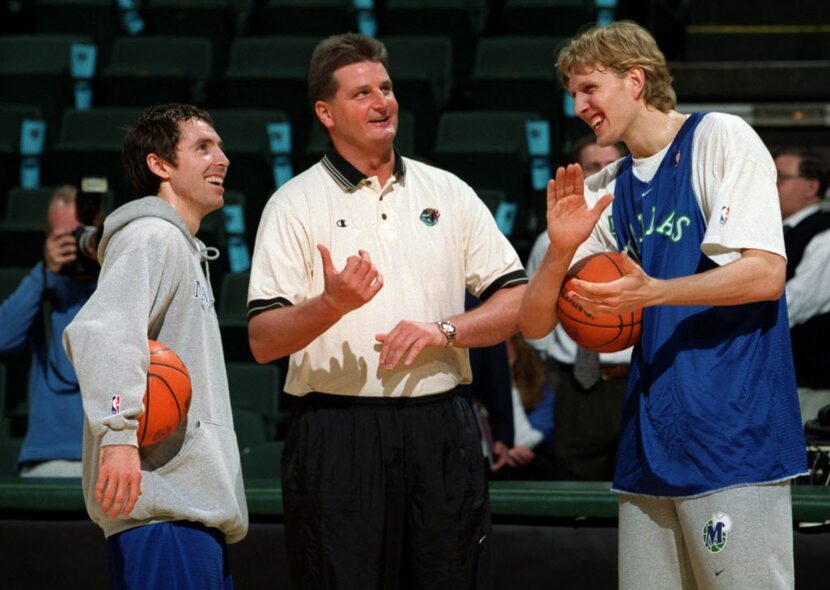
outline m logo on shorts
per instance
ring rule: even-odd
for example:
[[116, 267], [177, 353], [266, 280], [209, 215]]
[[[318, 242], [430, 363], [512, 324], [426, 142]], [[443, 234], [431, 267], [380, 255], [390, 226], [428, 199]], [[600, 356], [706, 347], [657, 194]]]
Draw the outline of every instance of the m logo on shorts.
[[724, 549], [727, 543], [728, 534], [732, 527], [731, 519], [728, 514], [721, 512], [713, 514], [711, 520], [707, 521], [702, 530], [702, 535], [705, 548], [712, 553], [718, 553]]

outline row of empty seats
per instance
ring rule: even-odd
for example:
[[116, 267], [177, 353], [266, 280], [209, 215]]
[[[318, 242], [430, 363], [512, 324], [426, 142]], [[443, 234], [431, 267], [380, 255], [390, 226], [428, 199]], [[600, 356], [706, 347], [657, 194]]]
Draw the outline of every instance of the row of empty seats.
[[[457, 173], [489, 200], [494, 212], [500, 202], [507, 200], [524, 206], [530, 202], [532, 193], [530, 155], [527, 124], [544, 120], [536, 111], [448, 111], [439, 118], [434, 144], [426, 154], [416, 149], [416, 129], [421, 122], [408, 111], [401, 111], [397, 144], [399, 150], [406, 156], [421, 158]], [[284, 111], [259, 109], [212, 109], [211, 113], [232, 164], [225, 185], [227, 190], [242, 194], [245, 225], [249, 246], [252, 244], [262, 207], [277, 185], [275, 170], [283, 157], [294, 171], [302, 170], [318, 160], [326, 148], [327, 135], [315, 124], [308, 142], [304, 146], [291, 141], [293, 149], [282, 157], [272, 151], [273, 133], [269, 136], [269, 124], [290, 122]], [[120, 151], [125, 129], [137, 116], [139, 108], [121, 107], [103, 107], [84, 111], [69, 109], [64, 113], [58, 139], [54, 144], [47, 146], [41, 158], [41, 182], [46, 186], [77, 182], [81, 176], [102, 176], [108, 178], [113, 194], [108, 203], [108, 210], [128, 199], [130, 194], [121, 173]], [[6, 150], [0, 150], [0, 165], [5, 173], [0, 178], [0, 216], [5, 212], [5, 224], [35, 221], [37, 209], [47, 196], [42, 195], [28, 206], [20, 202], [26, 200], [26, 194], [18, 194], [12, 207], [4, 202], [10, 186], [19, 184], [21, 163], [24, 157], [19, 154], [20, 124], [31, 112], [29, 107], [0, 107], [0, 146], [5, 135]], [[287, 133], [287, 128], [279, 127], [279, 133]], [[554, 138], [562, 131], [553, 129]]]

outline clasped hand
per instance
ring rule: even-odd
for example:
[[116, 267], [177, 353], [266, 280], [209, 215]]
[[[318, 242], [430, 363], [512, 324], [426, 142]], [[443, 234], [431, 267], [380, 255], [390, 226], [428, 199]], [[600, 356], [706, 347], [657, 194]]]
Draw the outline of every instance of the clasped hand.
[[[325, 279], [324, 300], [341, 316], [368, 303], [383, 288], [383, 277], [372, 262], [369, 253], [360, 249], [357, 256], [350, 256], [342, 270], [338, 271], [334, 266], [329, 249], [321, 244], [317, 245], [322, 258]], [[374, 337], [381, 344], [380, 355], [380, 365], [387, 370], [393, 370], [403, 358], [405, 366], [410, 366], [425, 347], [446, 347], [446, 338], [435, 324], [403, 320], [399, 322], [391, 331], [385, 334], [378, 334]]]

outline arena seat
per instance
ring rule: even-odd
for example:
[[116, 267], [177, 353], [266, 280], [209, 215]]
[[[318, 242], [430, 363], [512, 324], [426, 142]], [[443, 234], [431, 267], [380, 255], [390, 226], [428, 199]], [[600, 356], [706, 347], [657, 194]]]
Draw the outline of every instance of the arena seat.
[[688, 102], [774, 102], [805, 102], [830, 101], [830, 60], [822, 61], [762, 61], [744, 62], [740, 61], [674, 62], [669, 64], [674, 80], [674, 86], [679, 101]]
[[5, 209], [5, 198], [9, 190], [19, 183], [21, 172], [21, 157], [20, 152], [21, 128], [24, 120], [41, 120], [41, 115], [39, 107], [33, 104], [0, 104], [0, 211]]
[[[19, 223], [27, 223], [38, 226], [42, 225], [46, 216], [49, 203], [58, 186], [43, 186], [36, 189], [23, 189], [19, 187], [12, 188], [9, 192], [7, 201], [4, 221]], [[102, 205], [106, 213], [112, 211], [114, 196], [110, 190], [102, 195]], [[77, 184], [77, 180], [73, 180], [72, 185]]]
[[148, 37], [168, 36], [201, 37], [210, 41], [214, 60], [212, 72], [217, 74], [225, 69], [229, 48], [237, 27], [237, 12], [235, 5], [241, 4], [232, 0], [200, 0], [196, 3], [192, 0], [150, 0], [143, 3], [141, 13], [145, 23], [145, 33]]
[[20, 453], [20, 449], [22, 445], [22, 438], [10, 438], [0, 436], [0, 476], [8, 476], [15, 477], [18, 475], [17, 468], [17, 459]]
[[278, 427], [287, 421], [288, 415], [285, 409], [280, 407], [280, 401], [283, 394], [280, 390], [280, 372], [278, 367], [272, 364], [264, 365], [246, 362], [227, 362], [226, 367], [232, 407], [254, 411], [265, 421], [267, 438], [272, 439], [276, 437]]
[[237, 407], [232, 407], [233, 421], [237, 439], [237, 443], [240, 450], [265, 443], [267, 440], [265, 425], [261, 415], [254, 411]]
[[272, 35], [307, 35], [323, 37], [348, 31], [352, 31], [356, 29], [355, 15], [352, 2], [348, 0], [269, 0], [259, 13], [258, 24], [261, 33]]
[[89, 36], [97, 47], [101, 55], [109, 55], [115, 36], [119, 33], [121, 26], [117, 9], [113, 0], [38, 0], [30, 4], [36, 34], [81, 34]]
[[243, 448], [240, 453], [240, 458], [244, 480], [257, 479], [277, 479], [281, 477], [281, 460], [284, 444], [282, 441], [269, 441]]
[[689, 61], [718, 61], [727, 56], [730, 61], [809, 60], [830, 60], [830, 2], [811, 2], [802, 6], [788, 6], [776, 0], [755, 0], [750, 7], [743, 3], [732, 3], [719, 0], [697, 0], [689, 2], [685, 12], [685, 58]]
[[246, 199], [245, 224], [249, 236], [256, 231], [262, 209], [275, 189], [275, 181], [272, 168], [272, 158], [267, 127], [269, 123], [292, 123], [285, 111], [250, 108], [246, 109], [210, 109], [216, 129], [223, 141], [223, 148], [231, 163], [224, 185], [227, 189], [244, 193]]
[[215, 99], [219, 106], [241, 108], [279, 109], [285, 111], [293, 125], [293, 140], [296, 146], [306, 146], [309, 131], [308, 124], [311, 111], [307, 97], [307, 75], [311, 53], [321, 38], [306, 36], [281, 36], [277, 37], [238, 37], [232, 42], [228, 68], [217, 82]]
[[[422, 36], [427, 34], [452, 39], [453, 75], [458, 82], [466, 81], [471, 70], [476, 44], [480, 36], [484, 34], [486, 17], [488, 9], [486, 0], [387, 0], [379, 12], [379, 30], [382, 37], [410, 35]], [[396, 60], [395, 54], [390, 54], [390, 60]]]
[[[554, 132], [559, 133], [564, 118], [563, 109], [563, 90], [559, 81], [555, 65], [557, 49], [563, 39], [555, 37], [512, 36], [496, 38], [484, 38], [479, 43], [470, 84], [471, 105], [475, 110], [524, 110], [538, 113], [542, 118], [551, 122]], [[552, 141], [552, 147], [559, 146], [561, 142]]]
[[121, 162], [121, 148], [127, 128], [135, 121], [139, 113], [138, 107], [102, 107], [83, 111], [68, 109], [64, 114], [58, 141], [44, 156], [44, 180], [51, 184], [76, 183], [81, 176], [97, 176], [107, 178], [114, 197], [113, 206], [117, 206], [133, 196], [124, 179]]
[[507, 199], [522, 205], [529, 198], [530, 186], [529, 161], [526, 134], [526, 121], [539, 119], [538, 113], [521, 111], [468, 111], [464, 112], [447, 112], [440, 118], [433, 156], [436, 165], [455, 173], [471, 185], [499, 189], [507, 195]]
[[506, 27], [508, 34], [542, 36], [556, 35], [569, 37], [575, 34], [585, 23], [592, 23], [595, 19], [593, 6], [595, 2], [587, 2], [583, 0], [505, 0]]
[[450, 101], [453, 85], [452, 62], [452, 42], [448, 37], [430, 36], [396, 36], [380, 38], [388, 50], [390, 62], [390, 74], [394, 87], [394, 92], [400, 108], [411, 112], [418, 124], [415, 130], [415, 149], [418, 154], [426, 156], [432, 148], [438, 117]]
[[231, 362], [255, 362], [248, 344], [247, 321], [247, 294], [249, 278], [249, 273], [227, 273], [222, 277], [220, 293], [216, 309], [221, 333], [225, 360]]
[[483, 188], [475, 188], [474, 190], [481, 200], [485, 203], [494, 216], [500, 204], [508, 201], [506, 194], [502, 191], [497, 189]]
[[206, 38], [179, 36], [155, 36], [151, 37], [119, 37], [115, 40], [110, 58], [95, 81], [95, 103], [99, 105], [137, 106], [144, 107], [156, 103], [179, 102], [201, 105], [207, 101], [207, 83], [211, 74], [213, 52], [210, 40]]
[[43, 117], [47, 122], [47, 142], [53, 141], [56, 136], [55, 131], [59, 126], [63, 110], [74, 103], [74, 88], [70, 70], [70, 52], [73, 44], [92, 44], [92, 37], [80, 35], [41, 35], [12, 35], [0, 36], [0, 103], [34, 104], [38, 106]]

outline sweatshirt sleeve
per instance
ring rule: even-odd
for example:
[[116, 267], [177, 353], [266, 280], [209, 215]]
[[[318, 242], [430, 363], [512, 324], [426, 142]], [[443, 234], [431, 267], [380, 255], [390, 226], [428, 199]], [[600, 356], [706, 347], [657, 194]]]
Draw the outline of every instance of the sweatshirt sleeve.
[[109, 241], [96, 291], [64, 332], [64, 347], [75, 368], [80, 385], [85, 413], [93, 435], [101, 438], [101, 446], [127, 444], [137, 446], [138, 417], [143, 413], [143, 398], [146, 386], [146, 373], [149, 365], [148, 330], [152, 306], [162, 304], [167, 296], [164, 292], [165, 274], [175, 273], [177, 266], [173, 232], [180, 231], [171, 225], [169, 231], [147, 222], [138, 221], [123, 229]]
[[45, 282], [51, 273], [43, 269], [42, 263], [38, 263], [29, 274], [25, 276], [17, 288], [0, 306], [0, 352], [4, 353], [18, 351], [28, 344], [30, 336], [34, 323], [39, 316], [42, 298], [45, 290]]

